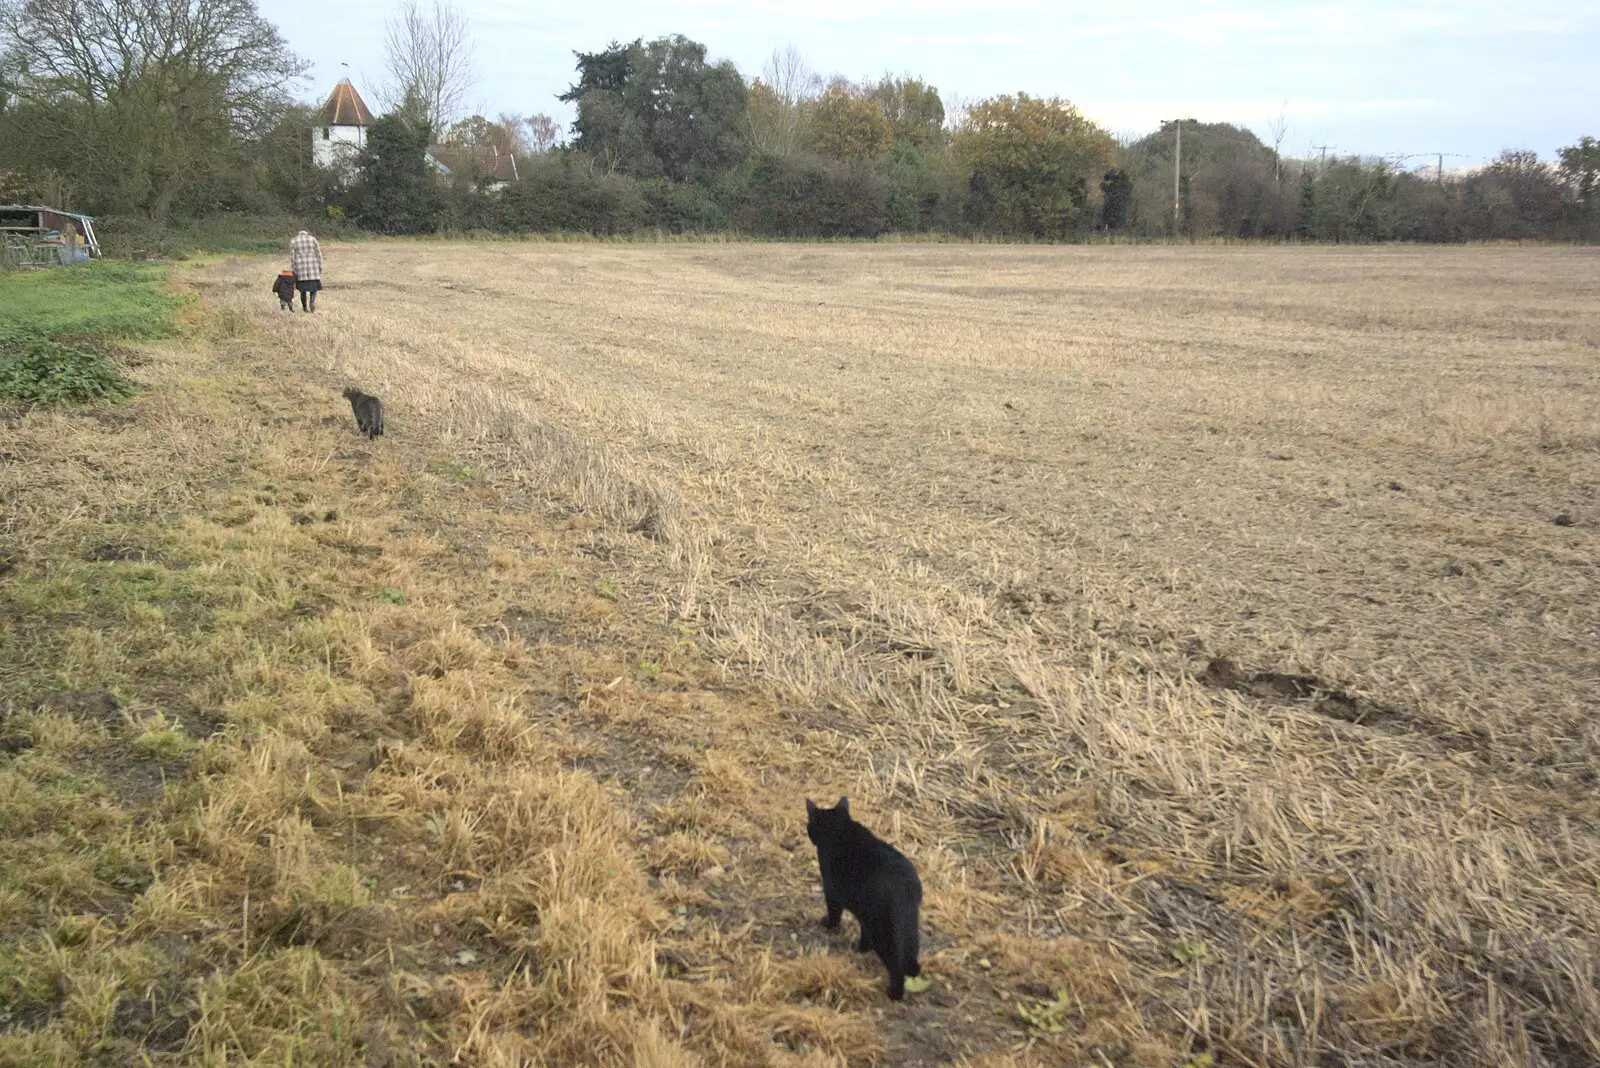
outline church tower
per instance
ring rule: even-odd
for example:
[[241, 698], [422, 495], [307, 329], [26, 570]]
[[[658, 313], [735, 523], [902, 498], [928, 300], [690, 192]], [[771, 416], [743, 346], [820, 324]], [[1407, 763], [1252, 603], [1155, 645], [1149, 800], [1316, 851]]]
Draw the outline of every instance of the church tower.
[[372, 114], [348, 78], [344, 78], [337, 84], [319, 112], [312, 133], [312, 158], [315, 165], [325, 167], [353, 163], [356, 156], [365, 145], [366, 129], [373, 121]]

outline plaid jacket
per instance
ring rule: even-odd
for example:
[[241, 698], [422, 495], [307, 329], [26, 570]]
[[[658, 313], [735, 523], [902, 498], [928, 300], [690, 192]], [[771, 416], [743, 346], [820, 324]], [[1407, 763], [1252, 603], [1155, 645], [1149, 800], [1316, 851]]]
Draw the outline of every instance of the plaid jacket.
[[300, 231], [291, 239], [290, 248], [292, 269], [299, 281], [320, 280], [322, 272], [322, 257], [319, 244], [316, 238], [307, 231]]

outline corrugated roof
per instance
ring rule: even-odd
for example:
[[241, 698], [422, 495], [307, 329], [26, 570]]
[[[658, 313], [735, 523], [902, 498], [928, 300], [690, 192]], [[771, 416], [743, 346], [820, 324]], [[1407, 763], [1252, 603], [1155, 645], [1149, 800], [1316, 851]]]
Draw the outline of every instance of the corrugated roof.
[[324, 126], [366, 126], [374, 122], [372, 114], [348, 78], [340, 81], [327, 99], [318, 115], [318, 124]]
[[76, 219], [92, 221], [93, 217], [85, 214], [66, 211], [51, 207], [40, 205], [6, 204], [0, 204], [0, 211], [9, 211], [47, 212]]

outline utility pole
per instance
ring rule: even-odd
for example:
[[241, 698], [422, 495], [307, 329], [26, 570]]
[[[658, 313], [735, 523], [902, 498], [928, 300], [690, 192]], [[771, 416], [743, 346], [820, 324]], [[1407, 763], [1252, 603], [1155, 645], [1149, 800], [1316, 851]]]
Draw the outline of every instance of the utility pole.
[[1337, 146], [1329, 145], [1310, 145], [1315, 150], [1320, 150], [1321, 154], [1319, 169], [1319, 174], [1325, 170], [1327, 151], [1331, 148], [1337, 148]]
[[1181, 195], [1180, 188], [1181, 154], [1181, 129], [1182, 121], [1178, 120], [1175, 124], [1174, 190], [1174, 233], [1178, 233], [1180, 226]]
[[1181, 167], [1181, 128], [1184, 121], [1195, 122], [1195, 119], [1168, 120], [1175, 128], [1174, 179], [1174, 207], [1173, 211], [1174, 227], [1174, 234], [1177, 234], [1181, 226], [1181, 185], [1180, 181]]
[[1396, 157], [1397, 165], [1413, 158], [1434, 158], [1436, 162], [1436, 184], [1443, 186], [1443, 159], [1447, 157], [1458, 158], [1468, 158], [1465, 154], [1436, 151], [1430, 151], [1421, 153], [1414, 153]]
[[1460, 158], [1468, 158], [1465, 154], [1455, 153], [1436, 152], [1428, 154], [1435, 156], [1437, 160], [1436, 181], [1441, 187], [1443, 184], [1443, 159], [1447, 157]]

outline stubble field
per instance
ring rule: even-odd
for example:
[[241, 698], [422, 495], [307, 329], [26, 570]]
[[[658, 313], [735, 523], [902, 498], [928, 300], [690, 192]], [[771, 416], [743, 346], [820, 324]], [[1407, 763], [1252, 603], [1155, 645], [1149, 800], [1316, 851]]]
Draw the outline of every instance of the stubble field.
[[[771, 733], [730, 722], [707, 738], [798, 825], [803, 797], [845, 792], [922, 862], [929, 888], [929, 942], [947, 995], [958, 999], [974, 964], [963, 934], [1002, 931], [1026, 942], [1069, 937], [1125, 968], [1132, 1005], [1157, 1033], [1179, 1020], [1239, 1056], [1267, 1061], [1363, 1048], [1519, 1060], [1518, 1047], [1600, 1054], [1597, 774], [1600, 763], [1600, 600], [1595, 543], [1600, 468], [1600, 262], [1589, 252], [697, 247], [656, 249], [494, 246], [353, 248], [334, 254], [326, 320], [280, 324], [284, 341], [388, 397], [399, 430], [486, 437], [526, 453], [533, 487], [565, 492], [606, 522], [591, 539], [631, 591], [738, 671], [771, 685], [790, 725]], [[785, 747], [805, 774], [766, 768], [766, 745]]]
[[[356, 1003], [393, 1048], [481, 1063], [777, 1064], [1396, 1065], [1594, 1064], [1600, 1057], [1600, 561], [1600, 259], [1591, 250], [1134, 248], [376, 243], [327, 247], [327, 288], [316, 316], [276, 314], [260, 259], [181, 272], [227, 326], [198, 354], [161, 363], [175, 389], [193, 375], [251, 380], [277, 482], [339, 505], [344, 565], [376, 576], [310, 654], [333, 680], [371, 693], [367, 720], [296, 728], [314, 763], [369, 746], [372, 771], [337, 778], [397, 852], [345, 862], [415, 869], [386, 915], [410, 933], [328, 917], [309, 942], [334, 961], [344, 940], [391, 946], [387, 980], [347, 968]], [[823, 908], [802, 803], [840, 796], [922, 870], [926, 991], [889, 1004], [878, 962], [816, 927]], [[336, 389], [348, 380], [385, 398], [388, 436], [352, 447]], [[302, 532], [258, 508], [229, 526], [284, 540]]]

